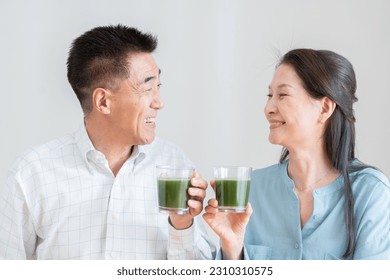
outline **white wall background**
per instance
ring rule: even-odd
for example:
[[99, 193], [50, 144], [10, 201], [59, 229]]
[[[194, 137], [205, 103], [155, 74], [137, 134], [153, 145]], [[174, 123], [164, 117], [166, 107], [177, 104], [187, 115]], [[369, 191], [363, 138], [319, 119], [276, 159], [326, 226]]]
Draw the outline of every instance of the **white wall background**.
[[288, 1], [234, 0], [228, 1], [196, 0], [90, 0], [86, 1], [78, 0], [55, 1], [51, 0], [1, 0], [0, 7], [0, 60], [1, 98], [0, 121], [0, 181], [4, 181], [6, 172], [18, 154], [30, 146], [43, 143], [55, 137], [74, 131], [82, 121], [82, 113], [76, 98], [67, 82], [65, 65], [70, 44], [74, 38], [95, 26], [120, 23], [137, 27], [155, 34], [159, 37], [159, 46], [155, 56], [162, 71], [162, 93], [166, 106], [159, 114], [157, 135], [177, 142], [190, 156], [206, 179], [211, 179], [213, 166], [218, 164], [247, 165], [257, 168], [266, 166], [277, 162], [282, 148], [268, 144], [268, 127], [263, 114], [267, 91], [278, 56], [293, 48], [302, 47], [333, 50], [347, 57], [354, 65], [358, 80], [358, 93], [359, 101], [356, 105], [357, 129], [357, 153], [360, 159], [381, 169], [390, 177], [389, 151], [390, 135], [389, 105], [390, 101], [389, 79], [390, 53], [390, 1], [384, 0], [359, 1], [355, 0], [330, 0], [318, 1], [302, 0]]

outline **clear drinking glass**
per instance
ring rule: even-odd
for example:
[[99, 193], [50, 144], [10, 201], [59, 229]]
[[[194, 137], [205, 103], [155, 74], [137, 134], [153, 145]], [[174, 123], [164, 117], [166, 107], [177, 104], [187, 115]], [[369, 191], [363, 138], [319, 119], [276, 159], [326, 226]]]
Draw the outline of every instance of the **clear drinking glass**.
[[219, 211], [224, 212], [234, 212], [238, 213], [245, 212], [248, 201], [250, 187], [252, 167], [234, 166], [222, 166], [220, 167], [214, 167], [215, 188], [216, 198], [218, 202], [218, 207]]
[[157, 181], [159, 209], [160, 212], [165, 213], [185, 214], [189, 212], [187, 202], [189, 198], [187, 191], [190, 186], [190, 180], [194, 172], [195, 171], [193, 167], [167, 166], [156, 166], [157, 176]]

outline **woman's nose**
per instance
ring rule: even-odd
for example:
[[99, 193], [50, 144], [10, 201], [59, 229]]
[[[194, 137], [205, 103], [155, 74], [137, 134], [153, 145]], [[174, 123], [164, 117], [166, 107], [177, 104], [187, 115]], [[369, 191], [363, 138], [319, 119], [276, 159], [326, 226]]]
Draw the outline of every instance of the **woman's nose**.
[[270, 115], [276, 112], [277, 110], [277, 106], [272, 97], [270, 98], [269, 98], [264, 108], [264, 112], [266, 116]]

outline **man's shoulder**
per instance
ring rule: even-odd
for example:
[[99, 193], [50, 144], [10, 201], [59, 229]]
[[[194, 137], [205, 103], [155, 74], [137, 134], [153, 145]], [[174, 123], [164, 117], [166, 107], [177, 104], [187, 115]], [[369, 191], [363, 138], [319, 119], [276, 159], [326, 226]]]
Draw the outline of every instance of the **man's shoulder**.
[[66, 153], [71, 152], [70, 149], [73, 149], [75, 143], [73, 135], [69, 134], [51, 140], [43, 144], [37, 145], [29, 148], [20, 153], [12, 165], [11, 170], [17, 171], [26, 167], [32, 164], [40, 162], [42, 160], [48, 160], [63, 157]]

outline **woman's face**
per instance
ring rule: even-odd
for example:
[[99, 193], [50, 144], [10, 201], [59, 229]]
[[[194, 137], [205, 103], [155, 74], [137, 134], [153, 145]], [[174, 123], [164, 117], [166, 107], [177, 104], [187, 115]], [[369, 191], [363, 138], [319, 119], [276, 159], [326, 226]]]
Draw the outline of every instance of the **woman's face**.
[[313, 99], [304, 88], [303, 83], [295, 71], [293, 67], [287, 64], [281, 64], [276, 70], [269, 86], [268, 100], [264, 109], [265, 114], [270, 126], [269, 141], [273, 144], [278, 144], [287, 148], [290, 152], [296, 149], [302, 149], [309, 148], [315, 145], [321, 144], [322, 139], [323, 129], [320, 123], [322, 105], [320, 100]]

